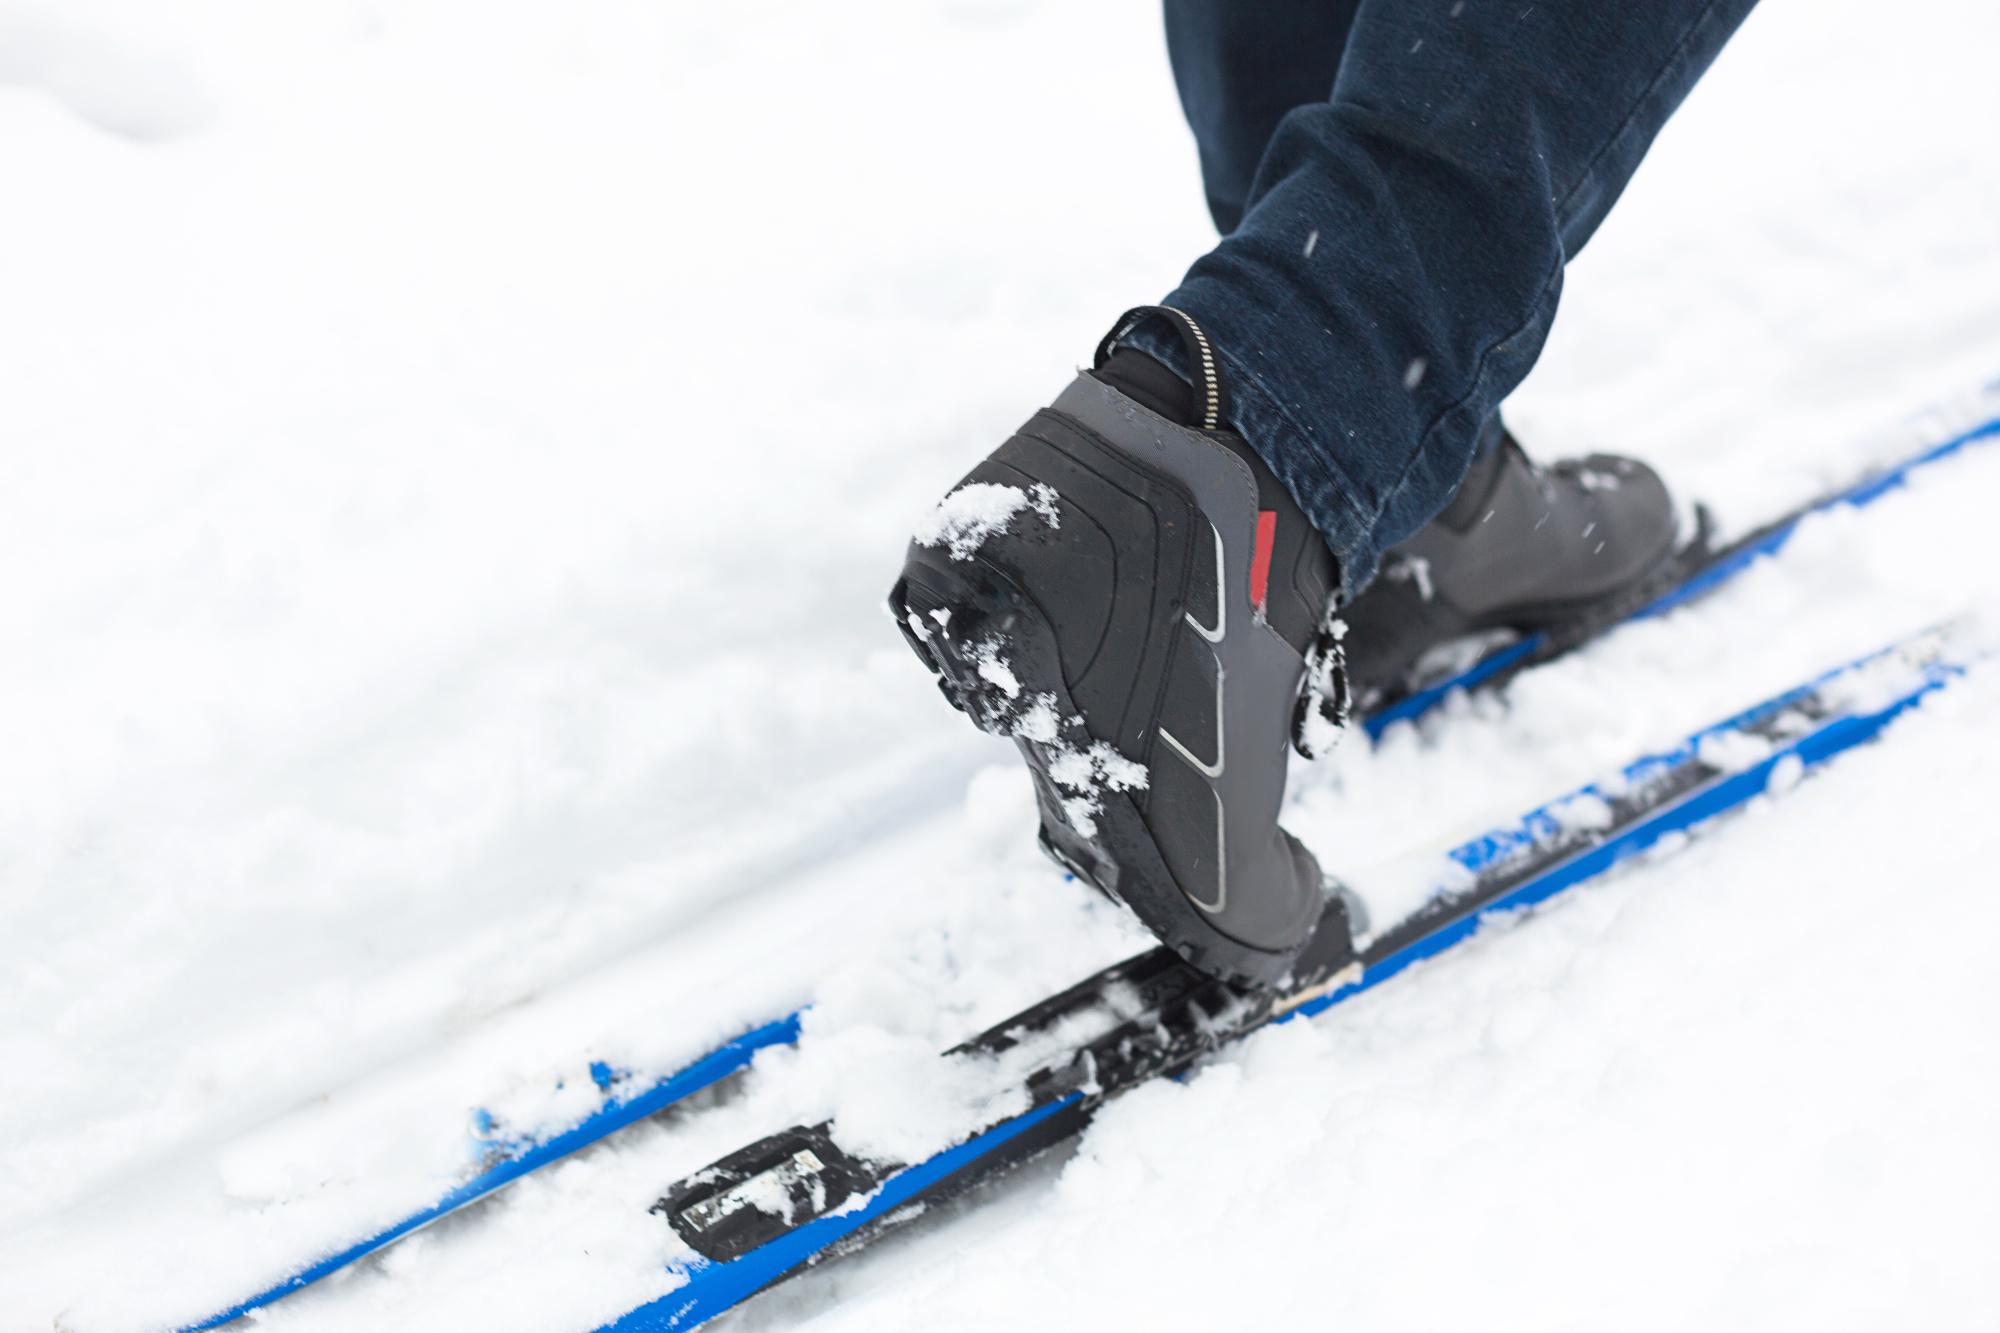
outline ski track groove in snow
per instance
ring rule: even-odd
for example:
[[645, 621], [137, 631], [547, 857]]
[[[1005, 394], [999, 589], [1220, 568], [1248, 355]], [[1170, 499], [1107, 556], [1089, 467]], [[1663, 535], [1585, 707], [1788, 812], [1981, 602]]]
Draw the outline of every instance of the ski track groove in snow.
[[[265, 1312], [271, 1329], [585, 1330], [660, 1289], [666, 1228], [643, 1210], [669, 1181], [762, 1133], [840, 1110], [889, 1139], [920, 1121], [931, 1053], [1145, 943], [1129, 922], [1042, 863], [1020, 765], [943, 705], [878, 608], [908, 536], [974, 461], [1062, 386], [1115, 313], [1163, 293], [1210, 235], [1152, 4], [940, 0], [698, 7], [248, 0], [0, 2], [0, 138], [11, 168], [0, 326], [0, 426], [14, 464], [0, 503], [0, 1330], [127, 1333], [230, 1304], [299, 1245], [420, 1204], [459, 1159], [473, 1106], [537, 1118], [579, 1095], [591, 1058], [653, 1072], [810, 998], [808, 1031], [694, 1113], [641, 1124]], [[732, 1313], [726, 1328], [1186, 1327], [1340, 1317], [1347, 1327], [1965, 1327], [1989, 1322], [2000, 1223], [1991, 829], [2000, 673], [1986, 666], [1798, 788], [1347, 1004], [1114, 1103], [1073, 1151]], [[1567, 278], [1562, 317], [1508, 420], [1537, 455], [1632, 451], [1738, 532], [1876, 458], [1915, 412], [2000, 376], [2000, 96], [1987, 69], [2000, 21], [1967, 0], [1926, 0], [1885, 25], [1876, 7], [1770, 0], [1750, 17]], [[2000, 626], [1999, 455], [1940, 465], [1864, 514], [1829, 514], [1715, 598], [1386, 737], [1295, 768], [1289, 823], [1337, 869], [1480, 828], [1851, 656], [1971, 607]], [[1118, 124], [1119, 155], [1080, 128]]]

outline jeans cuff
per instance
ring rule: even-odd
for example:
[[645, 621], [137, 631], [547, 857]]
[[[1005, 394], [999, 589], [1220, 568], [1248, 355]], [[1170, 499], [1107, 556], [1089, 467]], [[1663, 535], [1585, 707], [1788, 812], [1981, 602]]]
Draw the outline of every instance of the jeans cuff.
[[[1381, 556], [1373, 541], [1374, 518], [1355, 507], [1350, 498], [1356, 491], [1333, 459], [1322, 457], [1297, 430], [1280, 404], [1225, 351], [1216, 349], [1226, 374], [1229, 399], [1229, 426], [1240, 433], [1286, 487], [1335, 556], [1342, 583], [1340, 601], [1349, 603], [1374, 575]], [[1146, 353], [1192, 383], [1184, 342], [1160, 317], [1142, 323], [1117, 344]]]

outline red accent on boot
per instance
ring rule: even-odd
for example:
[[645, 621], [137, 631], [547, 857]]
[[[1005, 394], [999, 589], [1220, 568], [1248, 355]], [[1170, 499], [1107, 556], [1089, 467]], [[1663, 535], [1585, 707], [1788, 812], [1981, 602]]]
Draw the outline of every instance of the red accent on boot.
[[1257, 614], [1260, 618], [1266, 615], [1268, 580], [1275, 540], [1276, 511], [1259, 511], [1254, 551], [1250, 575], [1250, 595]]

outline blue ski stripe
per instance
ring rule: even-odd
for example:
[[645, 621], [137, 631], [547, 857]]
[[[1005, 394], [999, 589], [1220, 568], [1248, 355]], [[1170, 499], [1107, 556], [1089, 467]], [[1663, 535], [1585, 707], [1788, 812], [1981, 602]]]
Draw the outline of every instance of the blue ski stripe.
[[[770, 1046], [792, 1044], [798, 1039], [801, 1011], [761, 1026], [718, 1047], [686, 1067], [628, 1098], [615, 1098], [567, 1130], [543, 1140], [516, 1146], [513, 1155], [448, 1191], [437, 1202], [287, 1278], [277, 1284], [203, 1321], [181, 1327], [183, 1333], [215, 1328], [304, 1287], [528, 1173], [598, 1141], [709, 1086], [750, 1063], [758, 1051]], [[593, 1065], [593, 1076], [603, 1087], [611, 1082], [609, 1070]]]

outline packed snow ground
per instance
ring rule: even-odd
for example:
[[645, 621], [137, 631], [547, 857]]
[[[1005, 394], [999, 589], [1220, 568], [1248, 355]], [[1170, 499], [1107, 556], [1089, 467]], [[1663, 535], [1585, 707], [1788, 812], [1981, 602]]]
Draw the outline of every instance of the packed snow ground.
[[[767, 1057], [723, 1105], [640, 1127], [267, 1312], [271, 1328], [580, 1331], [661, 1287], [660, 1186], [754, 1136], [835, 1107], [885, 1137], [909, 1131], [891, 1094], [933, 1051], [1144, 943], [1123, 919], [1040, 862], [1019, 769], [942, 704], [877, 608], [908, 534], [974, 460], [1062, 385], [1116, 312], [1162, 293], [1211, 237], [1149, 2], [752, 4], [0, 0], [0, 143], [11, 185], [0, 250], [0, 609], [0, 1329], [141, 1330], [230, 1303], [310, 1246], [419, 1202], [461, 1159], [470, 1107], [532, 1121], [564, 1109], [590, 1058], [657, 1070], [750, 1023], [814, 1000], [807, 1041]], [[1188, 1327], [1307, 1314], [1357, 1327], [1975, 1327], [1991, 1322], [2000, 1191], [2000, 985], [1993, 976], [2000, 671], [1983, 669], [1799, 789], [1348, 1005], [1111, 1106], [1074, 1154], [744, 1308], [733, 1327]], [[1535, 452], [1634, 451], [1737, 530], [1939, 423], [1912, 416], [2000, 375], [2000, 97], [1989, 68], [2000, 20], [1973, 3], [1768, 0], [1689, 102], [1571, 277], [1547, 356], [1509, 413]], [[1332, 866], [1364, 866], [1523, 808], [1902, 632], [1972, 607], [2000, 626], [2000, 449], [1939, 468], [1864, 515], [1833, 515], [1713, 602], [1615, 638], [1434, 725], [1296, 768], [1292, 824]]]

